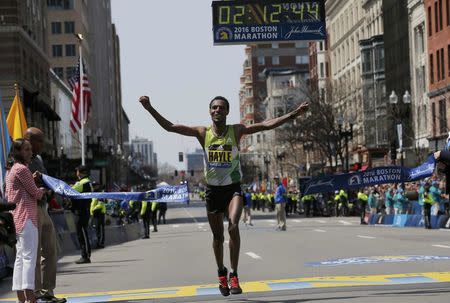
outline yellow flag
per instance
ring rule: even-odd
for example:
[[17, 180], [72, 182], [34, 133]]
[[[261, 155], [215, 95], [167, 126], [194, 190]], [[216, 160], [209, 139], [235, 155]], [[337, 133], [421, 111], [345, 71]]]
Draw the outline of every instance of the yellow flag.
[[26, 121], [22, 105], [18, 94], [16, 93], [15, 97], [7, 117], [7, 124], [10, 135], [14, 141], [19, 138], [23, 138], [28, 127]]

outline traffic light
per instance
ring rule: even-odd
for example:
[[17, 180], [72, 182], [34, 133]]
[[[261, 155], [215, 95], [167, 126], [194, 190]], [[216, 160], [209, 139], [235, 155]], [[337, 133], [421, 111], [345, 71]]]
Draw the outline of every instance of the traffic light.
[[183, 152], [179, 152], [179, 162], [183, 162]]
[[176, 176], [178, 176], [178, 171], [176, 169], [174, 172], [175, 177]]

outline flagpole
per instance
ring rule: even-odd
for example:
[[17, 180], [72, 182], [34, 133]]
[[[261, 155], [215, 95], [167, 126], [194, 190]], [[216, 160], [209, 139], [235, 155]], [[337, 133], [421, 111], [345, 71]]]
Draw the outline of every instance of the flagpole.
[[84, 126], [85, 122], [84, 111], [84, 106], [83, 85], [83, 81], [84, 73], [83, 68], [82, 51], [82, 47], [83, 35], [81, 34], [76, 34], [77, 37], [79, 42], [79, 55], [80, 59], [79, 66], [79, 83], [80, 87], [79, 88], [80, 98], [81, 124], [81, 155], [82, 165], [85, 165], [85, 139]]

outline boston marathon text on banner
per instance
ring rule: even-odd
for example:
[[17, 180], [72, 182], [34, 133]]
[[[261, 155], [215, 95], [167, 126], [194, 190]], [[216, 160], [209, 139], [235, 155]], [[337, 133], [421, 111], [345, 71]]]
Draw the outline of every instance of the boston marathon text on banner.
[[429, 177], [433, 174], [435, 167], [435, 160], [432, 155], [428, 157], [426, 162], [419, 166], [414, 168], [409, 168], [397, 166], [379, 167], [360, 172], [349, 173], [337, 175], [332, 175], [313, 179], [304, 183], [301, 189], [302, 194], [312, 194], [326, 192], [333, 192], [342, 189], [355, 189], [379, 184], [394, 183], [409, 182], [418, 180]]
[[46, 185], [57, 194], [74, 200], [83, 199], [93, 199], [91, 198], [122, 200], [131, 201], [129, 200], [138, 201], [149, 201], [164, 202], [168, 203], [173, 202], [189, 202], [189, 196], [187, 184], [183, 184], [174, 186], [165, 186], [145, 192], [103, 192], [81, 193], [77, 192], [64, 182], [58, 179], [46, 175], [42, 175], [43, 180]]

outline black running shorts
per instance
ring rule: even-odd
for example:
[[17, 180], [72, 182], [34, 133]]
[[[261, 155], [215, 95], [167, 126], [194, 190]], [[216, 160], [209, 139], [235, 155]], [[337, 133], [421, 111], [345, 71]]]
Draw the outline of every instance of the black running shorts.
[[207, 212], [210, 213], [228, 213], [228, 207], [230, 203], [234, 196], [243, 196], [240, 183], [236, 183], [231, 185], [221, 186], [215, 186], [207, 185], [205, 196]]

